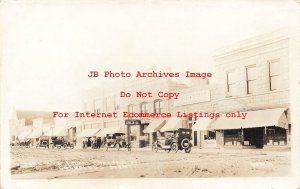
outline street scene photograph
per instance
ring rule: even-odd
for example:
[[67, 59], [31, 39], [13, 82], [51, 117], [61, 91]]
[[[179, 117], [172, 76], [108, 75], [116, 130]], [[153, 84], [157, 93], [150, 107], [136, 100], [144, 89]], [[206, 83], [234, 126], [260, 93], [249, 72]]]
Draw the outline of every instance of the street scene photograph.
[[299, 7], [299, 1], [238, 1], [152, 1], [77, 1], [73, 3], [50, 1], [32, 3], [28, 0], [21, 2], [1, 2], [3, 34], [2, 40], [4, 44], [1, 71], [1, 92], [3, 116], [1, 134], [1, 160], [2, 178], [8, 178], [11, 182], [44, 180], [129, 179], [208, 179], [275, 178], [291, 178], [294, 174], [293, 169], [298, 166], [292, 162], [297, 158], [293, 154], [293, 147], [297, 142], [299, 118], [295, 114], [300, 108], [295, 102], [299, 102], [299, 74], [295, 71], [300, 69], [299, 56], [300, 42]]

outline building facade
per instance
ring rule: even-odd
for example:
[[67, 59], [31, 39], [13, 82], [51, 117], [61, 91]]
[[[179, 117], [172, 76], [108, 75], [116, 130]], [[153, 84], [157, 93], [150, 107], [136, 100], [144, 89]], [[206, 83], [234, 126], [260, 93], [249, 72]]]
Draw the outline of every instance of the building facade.
[[[214, 82], [208, 79], [193, 79], [189, 86], [175, 82], [170, 79], [156, 78], [148, 78], [136, 79], [117, 84], [104, 84], [96, 88], [84, 92], [83, 99], [83, 111], [90, 112], [107, 112], [116, 111], [120, 116], [124, 112], [171, 112], [174, 116], [179, 112], [189, 113], [194, 112], [209, 113], [202, 118], [190, 117], [184, 118], [181, 126], [193, 129], [192, 144], [197, 147], [204, 148], [221, 148], [226, 147], [249, 148], [257, 148], [273, 146], [289, 146], [291, 126], [290, 122], [289, 77], [289, 41], [288, 32], [284, 30], [279, 30], [252, 38], [217, 50], [214, 54]], [[159, 120], [153, 119], [140, 119], [141, 125], [132, 126], [130, 135], [133, 146], [146, 146], [156, 140], [156, 134], [168, 120], [164, 119]], [[119, 116], [118, 118], [80, 119], [68, 119], [69, 131], [73, 135], [88, 129], [97, 129], [113, 127], [125, 128], [125, 117]], [[160, 91], [172, 92], [180, 92], [180, 99], [167, 99], [143, 97], [138, 98], [133, 95], [139, 91], [156, 93]], [[120, 91], [124, 91], [132, 94], [132, 98], [120, 97]], [[243, 113], [248, 116], [243, 119], [239, 116]], [[216, 113], [220, 113], [220, 118], [215, 117]]]

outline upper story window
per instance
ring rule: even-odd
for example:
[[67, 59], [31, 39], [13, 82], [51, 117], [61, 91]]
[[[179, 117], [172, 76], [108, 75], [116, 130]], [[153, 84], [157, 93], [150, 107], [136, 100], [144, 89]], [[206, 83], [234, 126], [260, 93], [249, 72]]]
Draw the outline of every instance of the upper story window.
[[269, 81], [270, 91], [276, 90], [279, 89], [280, 73], [280, 59], [276, 59], [276, 60], [269, 61]]
[[133, 113], [134, 109], [134, 105], [133, 104], [129, 104], [131, 105], [128, 105], [128, 113]]
[[114, 109], [115, 111], [119, 110], [120, 106], [119, 103], [120, 105], [120, 99], [116, 96], [114, 96]]
[[247, 85], [247, 94], [251, 94], [255, 93], [255, 89], [256, 73], [256, 67], [255, 65], [251, 65], [251, 66], [246, 67], [246, 71]]
[[155, 100], [154, 103], [154, 113], [161, 113], [161, 107], [162, 109], [161, 102], [163, 101], [159, 100]]
[[235, 91], [235, 72], [233, 71], [228, 71], [227, 74], [227, 90], [226, 92], [228, 93], [225, 95], [229, 97], [234, 95]]
[[141, 111], [142, 113], [146, 113], [148, 109], [148, 104], [146, 102], [142, 102], [141, 105]]
[[100, 113], [101, 109], [102, 100], [100, 99], [98, 99], [94, 101], [94, 112], [96, 113]]

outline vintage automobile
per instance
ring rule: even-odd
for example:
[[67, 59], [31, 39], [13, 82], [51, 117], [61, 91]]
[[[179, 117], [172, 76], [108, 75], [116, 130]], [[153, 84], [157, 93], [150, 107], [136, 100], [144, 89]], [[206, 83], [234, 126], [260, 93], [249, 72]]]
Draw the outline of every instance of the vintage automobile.
[[52, 148], [56, 148], [55, 147], [59, 149], [62, 147], [64, 148], [68, 148], [68, 147], [72, 149], [74, 148], [74, 144], [67, 140], [62, 137], [60, 137], [62, 138], [54, 137], [52, 138], [52, 142], [51, 144]]
[[164, 132], [164, 137], [158, 137], [158, 139], [154, 142], [151, 149], [157, 152], [159, 150], [164, 150], [168, 152], [172, 151], [176, 152], [179, 150], [185, 150], [186, 153], [190, 153], [191, 151], [192, 145], [190, 141], [191, 139], [192, 130], [191, 129], [179, 128], [179, 129], [174, 131]]
[[11, 143], [11, 146], [23, 147], [28, 148], [30, 147], [30, 139], [20, 139], [19, 141], [15, 141]]
[[106, 150], [107, 152], [108, 148], [117, 148], [115, 149], [120, 150], [120, 148], [127, 148], [128, 151], [131, 151], [131, 146], [130, 144], [126, 142], [125, 137], [125, 133], [116, 133], [112, 134], [107, 134], [106, 136], [106, 140], [104, 146], [105, 144]]
[[40, 137], [39, 141], [36, 145], [36, 148], [42, 148], [40, 147], [49, 148], [50, 143], [49, 142], [49, 137]]

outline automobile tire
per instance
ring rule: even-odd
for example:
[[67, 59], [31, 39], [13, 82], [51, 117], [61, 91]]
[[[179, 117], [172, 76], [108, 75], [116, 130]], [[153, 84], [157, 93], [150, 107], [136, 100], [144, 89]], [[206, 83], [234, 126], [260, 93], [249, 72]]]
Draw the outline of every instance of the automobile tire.
[[[188, 139], [186, 138], [184, 138], [181, 142], [181, 147], [184, 149], [188, 149], [190, 147], [190, 143]], [[187, 143], [189, 145], [186, 146], [183, 144]]]
[[178, 150], [178, 144], [177, 143], [173, 143], [171, 146], [171, 150], [175, 152], [176, 154]]
[[189, 148], [185, 149], [185, 153], [190, 153], [191, 151], [191, 145]]
[[67, 144], [65, 144], [62, 146], [66, 149], [67, 148]]

